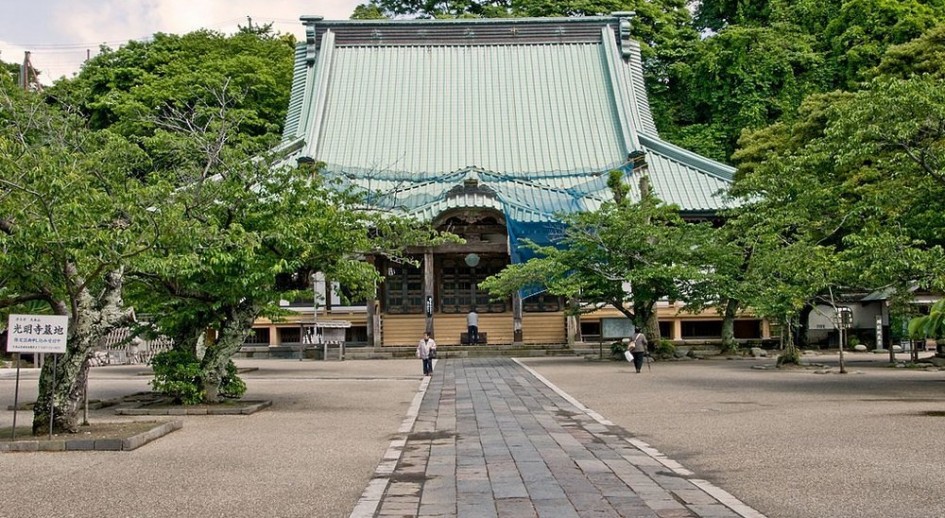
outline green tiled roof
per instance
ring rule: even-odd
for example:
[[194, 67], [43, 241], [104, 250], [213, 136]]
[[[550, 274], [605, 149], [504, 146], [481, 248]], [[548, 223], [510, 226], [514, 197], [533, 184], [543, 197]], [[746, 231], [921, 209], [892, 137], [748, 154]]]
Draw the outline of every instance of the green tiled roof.
[[[384, 194], [373, 198], [379, 205], [410, 211], [430, 220], [446, 209], [473, 206], [495, 208], [520, 221], [547, 221], [555, 212], [594, 209], [607, 197], [606, 171], [625, 166], [630, 151], [645, 150], [653, 186], [660, 197], [689, 211], [715, 211], [723, 206], [719, 192], [730, 183], [733, 169], [660, 141], [646, 97], [638, 43], [626, 37], [625, 20], [615, 17], [544, 19], [433, 21], [328, 21], [304, 16], [309, 38], [297, 48], [295, 75], [283, 143], [301, 146], [294, 156], [309, 156], [328, 164], [326, 172], [361, 188]], [[472, 175], [487, 191], [455, 192]]]

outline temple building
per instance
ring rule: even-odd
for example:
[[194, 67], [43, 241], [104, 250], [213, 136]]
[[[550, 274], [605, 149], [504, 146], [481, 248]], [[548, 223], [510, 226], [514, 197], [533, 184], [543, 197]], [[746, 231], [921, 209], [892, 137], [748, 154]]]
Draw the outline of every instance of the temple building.
[[[543, 293], [523, 294], [496, 302], [476, 285], [508, 265], [529, 259], [523, 239], [549, 244], [560, 227], [556, 214], [594, 210], [613, 196], [607, 186], [608, 172], [620, 169], [634, 186], [636, 175], [647, 174], [656, 196], [680, 207], [685, 218], [709, 219], [726, 204], [721, 194], [732, 182], [734, 169], [661, 140], [648, 104], [639, 44], [629, 36], [633, 13], [616, 13], [612, 16], [538, 19], [505, 19], [328, 21], [316, 16], [302, 16], [307, 38], [297, 48], [291, 98], [281, 147], [291, 160], [324, 162], [324, 176], [364, 191], [371, 206], [415, 217], [466, 238], [466, 243], [415, 250], [418, 268], [369, 257], [384, 278], [374, 300], [344, 303], [343, 288], [326, 279], [314, 282], [318, 322], [348, 321], [347, 342], [381, 346], [414, 345], [426, 329], [442, 344], [461, 344], [469, 310], [478, 312], [480, 333], [488, 344], [550, 344], [601, 338], [621, 314], [604, 310], [566, 318], [563, 299]], [[668, 302], [659, 305], [663, 336], [677, 341], [719, 336], [722, 321], [715, 312], [689, 316]], [[281, 322], [258, 321], [252, 343], [274, 345], [298, 342], [306, 332], [301, 323], [313, 321], [313, 301], [291, 305], [299, 317]], [[765, 323], [748, 315], [736, 323], [736, 337], [757, 339], [769, 334]]]

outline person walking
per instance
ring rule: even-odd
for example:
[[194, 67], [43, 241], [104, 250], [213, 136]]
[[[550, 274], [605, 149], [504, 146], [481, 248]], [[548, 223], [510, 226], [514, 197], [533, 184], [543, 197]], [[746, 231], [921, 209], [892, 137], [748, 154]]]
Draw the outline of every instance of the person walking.
[[643, 362], [646, 356], [648, 343], [646, 336], [641, 331], [637, 330], [632, 339], [632, 349], [633, 363], [637, 373], [641, 373]]
[[422, 360], [423, 372], [424, 376], [431, 376], [433, 371], [432, 361], [436, 356], [436, 342], [431, 337], [429, 332], [425, 332], [423, 340], [422, 338], [417, 346], [416, 355]]
[[477, 344], [479, 340], [478, 329], [479, 317], [474, 308], [467, 314], [467, 336], [470, 344], [473, 345]]

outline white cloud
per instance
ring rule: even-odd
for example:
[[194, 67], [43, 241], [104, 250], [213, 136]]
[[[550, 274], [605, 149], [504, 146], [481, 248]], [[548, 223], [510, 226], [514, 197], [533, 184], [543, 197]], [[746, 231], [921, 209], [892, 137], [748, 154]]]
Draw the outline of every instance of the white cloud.
[[[81, 2], [70, 0], [33, 0], [34, 8], [24, 1], [18, 8], [19, 28], [0, 22], [0, 37], [9, 41], [0, 41], [0, 59], [7, 62], [22, 62], [23, 50], [31, 50], [33, 66], [43, 71], [42, 80], [49, 82], [64, 75], [69, 76], [77, 71], [89, 51], [94, 55], [102, 43], [115, 49], [130, 40], [144, 39], [156, 32], [181, 34], [204, 28], [231, 34], [240, 25], [247, 25], [247, 15], [257, 24], [272, 23], [275, 30], [294, 34], [300, 38], [305, 35], [298, 17], [302, 15], [320, 15], [328, 19], [348, 19], [357, 5], [368, 0], [139, 0], [88, 0]], [[16, 41], [5, 33], [29, 34], [29, 41]]]

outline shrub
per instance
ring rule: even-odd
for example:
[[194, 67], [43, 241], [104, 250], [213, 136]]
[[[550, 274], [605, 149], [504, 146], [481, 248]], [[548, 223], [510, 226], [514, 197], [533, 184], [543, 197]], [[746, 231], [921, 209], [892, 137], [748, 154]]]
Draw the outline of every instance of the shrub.
[[670, 359], [675, 357], [676, 348], [674, 344], [669, 340], [661, 339], [656, 346], [654, 353], [654, 356], [660, 359]]
[[188, 405], [199, 404], [204, 398], [204, 391], [200, 382], [200, 362], [194, 355], [184, 351], [171, 350], [157, 354], [152, 358], [151, 363], [154, 374], [154, 378], [151, 384], [154, 390], [160, 393], [173, 398], [176, 403]]
[[616, 341], [611, 343], [611, 349], [612, 359], [621, 361], [625, 360], [624, 354], [628, 348], [620, 341]]
[[247, 389], [245, 382], [238, 376], [236, 367], [231, 359], [227, 364], [225, 376], [221, 379], [220, 394], [221, 396], [234, 399], [242, 397], [245, 393]]
[[794, 347], [788, 347], [778, 356], [776, 364], [779, 367], [789, 364], [800, 365], [801, 356], [798, 348]]

